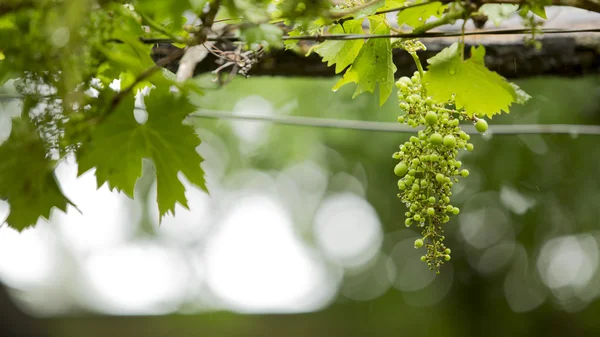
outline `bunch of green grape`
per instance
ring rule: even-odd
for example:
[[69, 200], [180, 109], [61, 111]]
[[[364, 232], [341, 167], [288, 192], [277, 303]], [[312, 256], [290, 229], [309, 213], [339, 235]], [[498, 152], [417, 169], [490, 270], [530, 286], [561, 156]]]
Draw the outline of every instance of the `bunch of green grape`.
[[469, 143], [470, 136], [461, 129], [460, 120], [472, 120], [478, 132], [485, 132], [488, 126], [486, 120], [467, 116], [464, 112], [445, 108], [454, 105], [452, 101], [441, 104], [428, 97], [421, 81], [421, 73], [415, 72], [412, 78], [402, 77], [396, 83], [401, 109], [406, 113], [397, 120], [412, 127], [425, 126], [400, 147], [392, 157], [399, 160], [393, 171], [399, 177], [398, 186], [400, 192], [398, 196], [407, 207], [405, 224], [408, 228], [413, 225], [422, 228], [422, 238], [415, 241], [415, 248], [426, 247], [426, 253], [420, 258], [433, 270], [439, 271], [439, 267], [446, 261], [450, 260], [451, 250], [445, 246], [443, 225], [450, 220], [450, 216], [459, 214], [460, 210], [451, 204], [452, 188], [453, 184], [458, 182], [458, 177], [468, 177], [469, 171], [461, 168], [463, 163], [456, 158], [459, 150], [473, 151], [473, 144]]

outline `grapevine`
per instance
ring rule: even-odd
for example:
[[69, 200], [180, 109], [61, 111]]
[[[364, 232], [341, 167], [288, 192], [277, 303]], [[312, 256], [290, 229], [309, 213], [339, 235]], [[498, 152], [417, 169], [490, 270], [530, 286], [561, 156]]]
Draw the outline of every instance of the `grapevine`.
[[458, 182], [460, 177], [468, 177], [470, 171], [461, 168], [463, 163], [456, 158], [460, 150], [472, 151], [474, 147], [469, 141], [471, 137], [460, 128], [460, 121], [472, 121], [479, 132], [485, 132], [488, 126], [486, 121], [475, 116], [471, 117], [463, 110], [448, 108], [456, 105], [453, 99], [440, 103], [427, 95], [426, 86], [421, 82], [425, 72], [416, 55], [417, 51], [426, 47], [417, 41], [407, 41], [402, 43], [403, 48], [413, 55], [418, 69], [411, 78], [403, 76], [395, 83], [398, 90], [399, 106], [406, 113], [398, 118], [399, 123], [415, 127], [425, 127], [399, 147], [399, 151], [393, 154], [393, 158], [399, 160], [393, 171], [399, 177], [398, 186], [400, 192], [398, 196], [408, 209], [405, 222], [406, 227], [415, 226], [421, 228], [422, 238], [416, 240], [414, 244], [415, 248], [426, 247], [426, 252], [421, 259], [433, 270], [439, 271], [440, 266], [451, 259], [451, 251], [444, 243], [444, 224], [448, 223], [451, 215], [459, 215], [460, 209], [451, 204], [452, 188], [453, 184]]

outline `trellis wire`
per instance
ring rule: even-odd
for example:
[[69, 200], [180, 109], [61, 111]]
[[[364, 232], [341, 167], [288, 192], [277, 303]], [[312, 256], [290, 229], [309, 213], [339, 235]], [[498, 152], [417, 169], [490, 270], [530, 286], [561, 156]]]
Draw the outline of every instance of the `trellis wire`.
[[[422, 128], [414, 128], [396, 123], [390, 122], [367, 121], [298, 116], [276, 115], [258, 115], [207, 109], [200, 109], [190, 115], [190, 117], [257, 122], [265, 122], [284, 125], [327, 128], [384, 132], [413, 133]], [[503, 135], [546, 134], [567, 134], [572, 136], [585, 135], [600, 135], [600, 125], [581, 125], [559, 124], [512, 124], [508, 125], [492, 125], [486, 134]], [[462, 125], [464, 131], [470, 134], [479, 134], [472, 125]]]
[[[391, 34], [343, 34], [323, 35], [283, 36], [281, 40], [308, 41], [345, 40], [373, 39], [374, 38], [430, 38], [453, 37], [458, 37], [463, 36], [462, 32], [458, 31], [440, 31], [436, 32], [412, 33], [398, 34], [400, 33]], [[464, 32], [465, 36], [484, 35], [523, 35], [532, 33], [530, 29], [496, 29], [492, 30], [472, 31]], [[541, 29], [541, 34], [565, 34], [588, 33], [600, 33], [600, 27], [596, 28], [574, 29], [565, 29], [551, 28]], [[150, 44], [161, 43], [173, 43], [174, 39], [164, 38], [141, 38], [142, 42]], [[207, 41], [239, 41], [239, 37], [229, 36], [213, 37], [207, 37]]]
[[[366, 121], [315, 117], [280, 115], [259, 115], [210, 109], [199, 109], [190, 115], [190, 118], [202, 118], [232, 120], [255, 122], [264, 122], [283, 125], [313, 127], [383, 132], [414, 133], [422, 128], [414, 128], [396, 123], [390, 122]], [[500, 124], [490, 126], [488, 134], [503, 135], [546, 134], [567, 134], [572, 136], [585, 135], [600, 135], [600, 125], [553, 124]], [[472, 125], [462, 125], [464, 131], [470, 134], [479, 134]], [[21, 95], [4, 95], [0, 94], [0, 100], [21, 99]], [[136, 107], [136, 109], [142, 109], [142, 107]]]

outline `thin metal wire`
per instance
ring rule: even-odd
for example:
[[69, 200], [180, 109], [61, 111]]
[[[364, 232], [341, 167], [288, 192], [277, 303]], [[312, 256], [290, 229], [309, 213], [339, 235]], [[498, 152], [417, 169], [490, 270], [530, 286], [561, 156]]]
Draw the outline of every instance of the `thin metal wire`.
[[[434, 32], [395, 34], [340, 34], [316, 36], [307, 35], [303, 36], [285, 36], [281, 38], [284, 40], [311, 40], [315, 41], [330, 40], [351, 40], [377, 38], [428, 38], [451, 37], [458, 37], [464, 34], [460, 31], [454, 31], [450, 32]], [[464, 36], [478, 35], [507, 35], [530, 34], [532, 30], [528, 29], [500, 29], [494, 30], [473, 31], [465, 32]], [[598, 28], [576, 29], [543, 29], [541, 30], [543, 34], [556, 34], [579, 33], [600, 33], [600, 27]]]
[[[191, 118], [202, 118], [256, 122], [264, 122], [284, 125], [340, 129], [383, 132], [414, 133], [423, 128], [414, 128], [396, 123], [390, 122], [366, 121], [328, 118], [299, 116], [277, 115], [259, 115], [210, 109], [198, 109], [188, 117]], [[502, 135], [549, 134], [567, 134], [572, 136], [585, 135], [600, 135], [600, 125], [553, 124], [507, 124], [503, 125], [491, 125], [485, 134]], [[461, 126], [466, 133], [478, 135], [479, 132], [475, 130], [474, 126], [466, 124]], [[0, 100], [5, 99], [19, 99], [23, 97], [16, 95], [0, 95]], [[142, 107], [136, 107], [136, 109], [142, 109]]]
[[[258, 115], [239, 113], [235, 113], [217, 110], [205, 109], [200, 109], [190, 115], [191, 118], [203, 118], [259, 122], [266, 122], [285, 125], [313, 127], [343, 129], [368, 131], [387, 132], [414, 133], [422, 128], [414, 128], [396, 123], [389, 122], [365, 121], [323, 118], [315, 117], [272, 115]], [[492, 125], [486, 134], [501, 135], [546, 134], [567, 134], [572, 136], [585, 135], [600, 135], [600, 125], [580, 125], [558, 124], [519, 124], [515, 125]], [[479, 134], [472, 125], [462, 125], [463, 130], [470, 134]]]
[[[397, 33], [393, 34], [343, 34], [323, 35], [283, 36], [281, 40], [296, 40], [315, 41], [338, 40], [354, 40], [374, 38], [429, 38], [452, 37], [458, 37], [463, 36], [462, 31], [449, 31], [445, 32], [442, 31], [438, 32], [409, 33], [401, 34]], [[464, 36], [483, 35], [522, 35], [531, 33], [531, 29], [496, 29], [492, 30], [472, 31], [464, 33]], [[576, 29], [563, 29], [551, 28], [541, 29], [542, 34], [565, 34], [588, 33], [600, 33], [600, 27], [596, 28]], [[141, 38], [142, 42], [150, 44], [161, 43], [171, 43], [176, 42], [171, 39], [165, 38]], [[207, 41], [239, 41], [239, 37], [233, 37], [224, 36], [220, 37], [208, 37]]]

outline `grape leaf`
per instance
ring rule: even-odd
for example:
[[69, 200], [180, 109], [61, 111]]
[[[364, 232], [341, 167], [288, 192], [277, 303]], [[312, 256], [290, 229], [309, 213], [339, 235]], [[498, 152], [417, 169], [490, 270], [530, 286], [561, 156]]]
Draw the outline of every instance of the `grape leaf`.
[[370, 2], [366, 2], [363, 7], [356, 11], [354, 13], [353, 17], [356, 19], [363, 19], [376, 13], [379, 8], [383, 7], [385, 4], [384, 0], [371, 0]]
[[435, 2], [431, 2], [424, 5], [414, 7], [410, 7], [402, 10], [398, 13], [397, 18], [397, 22], [400, 27], [405, 24], [414, 28], [423, 25], [429, 18], [433, 16], [437, 18], [442, 17], [444, 10], [449, 6], [437, 1]]
[[464, 109], [469, 116], [476, 113], [480, 116], [484, 114], [490, 117], [503, 111], [509, 112], [509, 106], [513, 103], [525, 103], [528, 95], [517, 87], [510, 84], [501, 76], [487, 69], [484, 64], [485, 47], [471, 48], [471, 58], [463, 62], [459, 50], [459, 43], [455, 43], [428, 60], [429, 65], [428, 70], [423, 78], [428, 94], [440, 102], [448, 102], [454, 95], [457, 108]]
[[507, 4], [493, 4], [489, 3], [487, 4], [483, 4], [479, 9], [479, 13], [486, 15], [491, 22], [496, 26], [499, 26], [502, 21], [507, 19], [518, 10], [519, 5]]
[[[192, 9], [192, 6], [189, 0], [173, 0], [167, 1], [145, 0], [138, 0], [134, 2], [135, 10], [150, 16], [154, 20], [160, 23], [168, 23], [172, 25], [174, 29], [180, 28], [183, 24], [185, 19], [183, 15], [184, 11]], [[193, 7], [197, 7], [195, 3]]]
[[399, 8], [405, 4], [406, 0], [386, 0], [385, 3], [385, 5], [380, 9], [383, 10], [389, 10]]
[[[336, 63], [335, 73], [339, 73], [354, 62], [364, 44], [364, 40], [360, 39], [361, 40], [339, 40], [341, 41], [331, 40], [325, 41], [315, 48], [315, 52], [321, 56], [323, 62], [327, 62], [328, 67]], [[362, 26], [362, 20], [351, 20], [343, 23], [343, 25], [336, 25], [328, 31], [332, 34], [364, 34]]]
[[[394, 81], [394, 75], [396, 68], [393, 62], [390, 39], [369, 39], [361, 49], [359, 54], [356, 58], [351, 66], [346, 72], [343, 77], [332, 89], [336, 91], [345, 84], [352, 83], [356, 83], [357, 85], [353, 98], [366, 91], [370, 92], [374, 92], [376, 84], [379, 83], [380, 105], [384, 104], [391, 93]], [[370, 30], [371, 34], [389, 34], [389, 29], [386, 25], [383, 18], [379, 17], [369, 18], [371, 28]]]
[[36, 224], [38, 218], [42, 217], [48, 219], [53, 208], [57, 208], [66, 212], [67, 205], [72, 203], [62, 192], [53, 173], [54, 163], [47, 157], [45, 147], [35, 128], [29, 121], [19, 118], [12, 118], [12, 131], [8, 139], [0, 145], [0, 199], [8, 201], [10, 205], [10, 213], [6, 221], [9, 226], [19, 231]]
[[192, 126], [182, 124], [186, 116], [195, 109], [184, 97], [176, 97], [165, 88], [155, 88], [145, 99], [148, 116], [147, 121], [140, 125], [133, 116], [134, 98], [132, 94], [126, 95], [120, 103], [92, 133], [90, 142], [82, 145], [78, 158], [80, 175], [95, 167], [98, 187], [107, 182], [110, 189], [118, 189], [133, 198], [135, 182], [141, 175], [143, 158], [150, 158], [156, 167], [157, 183], [157, 200], [161, 218], [168, 212], [174, 212], [175, 203], [179, 203], [187, 208], [187, 200], [184, 194], [185, 190], [177, 175], [181, 171], [190, 182], [206, 190], [203, 172], [200, 166], [202, 159], [195, 149], [201, 143]]
[[283, 31], [278, 27], [272, 24], [261, 24], [257, 25], [253, 25], [249, 27], [242, 30], [240, 37], [245, 42], [250, 46], [257, 45], [261, 45], [271, 46], [277, 48], [283, 47], [282, 37]]

